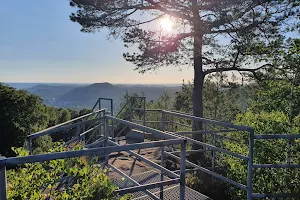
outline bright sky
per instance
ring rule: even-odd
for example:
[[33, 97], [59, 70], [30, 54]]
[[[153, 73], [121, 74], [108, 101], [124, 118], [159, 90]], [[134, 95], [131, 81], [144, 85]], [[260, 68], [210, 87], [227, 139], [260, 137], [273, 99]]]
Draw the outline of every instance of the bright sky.
[[154, 72], [150, 72], [144, 75], [140, 74], [136, 71], [133, 71], [134, 65], [125, 61], [121, 54], [126, 51], [121, 41], [107, 41], [105, 30], [95, 34], [80, 33], [80, 25], [74, 23], [69, 20], [69, 16], [72, 11], [68, 0], [10, 0], [1, 2], [0, 11], [0, 82], [55, 82], [88, 83], [99, 82], [124, 83], [159, 84], [182, 83], [182, 80], [191, 80], [193, 76], [193, 72], [192, 68], [183, 67], [180, 72], [178, 68], [170, 67], [163, 67], [158, 71]]

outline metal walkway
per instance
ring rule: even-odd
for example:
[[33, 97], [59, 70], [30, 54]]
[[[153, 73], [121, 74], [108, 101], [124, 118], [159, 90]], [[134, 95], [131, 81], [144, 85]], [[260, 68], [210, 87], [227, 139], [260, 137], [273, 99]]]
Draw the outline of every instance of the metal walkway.
[[[178, 185], [175, 184], [173, 185], [164, 186], [163, 188], [162, 194], [160, 189], [161, 188], [154, 188], [149, 190], [150, 192], [154, 194], [159, 198], [160, 198], [161, 193], [163, 198], [163, 200], [174, 200], [179, 199], [180, 194], [179, 196], [180, 189]], [[152, 170], [147, 172], [146, 172], [132, 176], [133, 179], [142, 185], [145, 184], [153, 183], [161, 181], [161, 174]], [[188, 187], [185, 187], [186, 192], [185, 195], [185, 200], [211, 200], [210, 198]], [[131, 182], [125, 179], [120, 179], [114, 178], [116, 179], [112, 179], [113, 183], [119, 187], [121, 189], [130, 187], [134, 186]], [[144, 194], [144, 192], [136, 192], [132, 194], [133, 196], [133, 200], [153, 200], [149, 196]], [[163, 176], [163, 180], [169, 180], [168, 176]]]

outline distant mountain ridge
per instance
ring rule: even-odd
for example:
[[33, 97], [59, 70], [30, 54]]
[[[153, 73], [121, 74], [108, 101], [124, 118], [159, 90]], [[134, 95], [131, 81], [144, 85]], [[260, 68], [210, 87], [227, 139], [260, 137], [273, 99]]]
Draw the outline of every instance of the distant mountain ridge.
[[59, 85], [41, 84], [34, 85], [33, 87], [26, 89], [28, 91], [41, 97], [47, 105], [58, 107], [65, 107], [78, 109], [87, 108], [91, 108], [99, 97], [108, 98], [112, 98], [114, 101], [114, 106], [117, 110], [121, 102], [121, 98], [126, 92], [131, 93], [135, 93], [146, 96], [147, 101], [156, 100], [163, 92], [167, 91], [172, 95], [176, 92], [180, 90], [180, 86], [151, 85], [128, 85], [116, 84], [116, 85], [106, 82], [101, 83], [96, 83], [88, 85], [64, 84]]
[[51, 85], [43, 84], [39, 84], [27, 89], [26, 90], [33, 94], [35, 94], [41, 97], [43, 100], [48, 101], [55, 101], [55, 99], [64, 94], [78, 87], [78, 85]]

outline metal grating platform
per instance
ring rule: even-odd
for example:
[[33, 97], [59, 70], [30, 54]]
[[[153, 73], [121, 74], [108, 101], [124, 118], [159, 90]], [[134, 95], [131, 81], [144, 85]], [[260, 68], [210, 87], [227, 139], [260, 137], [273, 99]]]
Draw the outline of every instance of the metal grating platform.
[[[154, 183], [160, 181], [161, 177], [162, 176], [158, 173], [154, 171], [149, 171], [144, 173], [133, 176], [131, 177], [136, 181], [141, 184]], [[163, 200], [174, 200], [178, 199], [179, 200], [180, 189], [178, 184], [174, 185], [169, 185], [164, 187], [163, 194]], [[211, 200], [210, 198], [188, 187], [186, 187], [185, 200]], [[129, 180], [121, 179], [112, 179], [113, 183], [119, 187], [121, 189], [129, 187], [134, 186]], [[133, 195], [133, 199], [138, 200], [151, 200], [152, 198], [147, 195], [143, 192], [138, 192], [131, 194]], [[154, 194], [158, 197], [160, 197], [160, 188], [154, 188], [152, 189], [148, 190]], [[168, 180], [169, 178], [165, 176], [164, 175], [164, 180]]]

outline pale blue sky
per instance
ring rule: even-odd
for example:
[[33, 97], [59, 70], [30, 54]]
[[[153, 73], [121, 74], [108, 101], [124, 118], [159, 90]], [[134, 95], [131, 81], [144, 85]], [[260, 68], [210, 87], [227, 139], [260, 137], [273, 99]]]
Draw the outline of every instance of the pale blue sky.
[[191, 80], [193, 76], [193, 69], [184, 67], [181, 72], [176, 68], [171, 67], [163, 68], [156, 72], [149, 73], [142, 75], [133, 70], [134, 66], [123, 59], [122, 53], [126, 51], [121, 41], [107, 41], [105, 30], [95, 34], [80, 33], [80, 25], [74, 23], [69, 20], [69, 14], [73, 11], [67, 0], [10, 0], [1, 2], [0, 11], [0, 82], [68, 82], [77, 83], [82, 82], [87, 83], [108, 81], [114, 83], [140, 83], [144, 84], [153, 83], [181, 83], [183, 79], [187, 80]]

